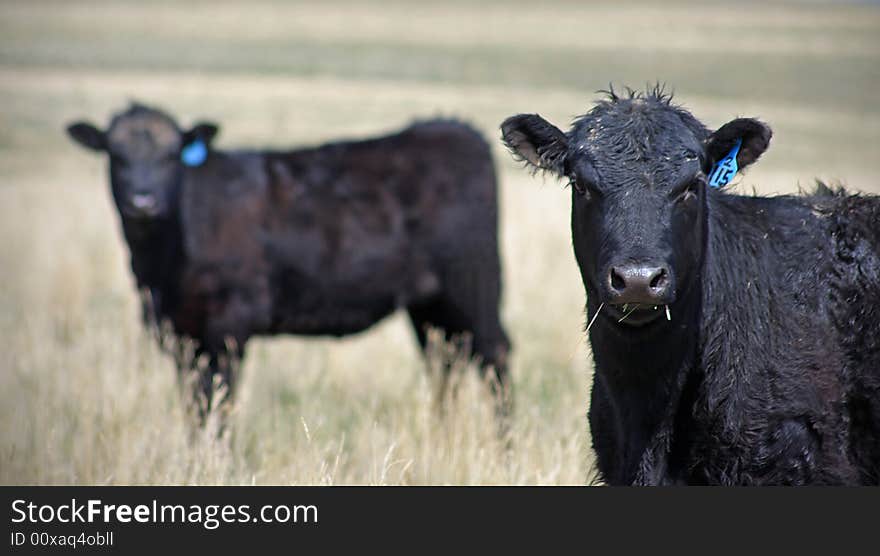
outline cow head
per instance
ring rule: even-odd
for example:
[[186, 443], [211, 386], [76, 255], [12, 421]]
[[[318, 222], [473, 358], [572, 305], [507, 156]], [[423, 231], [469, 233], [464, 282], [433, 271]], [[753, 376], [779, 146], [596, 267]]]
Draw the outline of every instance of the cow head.
[[643, 326], [658, 320], [697, 280], [705, 248], [707, 197], [707, 174], [716, 162], [725, 157], [737, 143], [740, 147], [736, 159], [741, 169], [758, 159], [770, 142], [771, 130], [755, 119], [735, 119], [712, 133], [687, 111], [671, 103], [671, 97], [657, 87], [645, 93], [630, 92], [620, 96], [611, 91], [586, 114], [576, 119], [567, 134], [537, 115], [525, 114], [508, 118], [502, 125], [503, 140], [513, 154], [538, 170], [549, 172], [569, 181], [572, 198], [572, 229], [575, 254], [589, 298], [606, 306], [604, 313], [624, 326]]
[[188, 131], [182, 131], [171, 117], [161, 111], [138, 104], [132, 104], [127, 110], [114, 116], [107, 130], [103, 131], [88, 122], [77, 122], [68, 126], [67, 131], [76, 142], [90, 149], [108, 153], [113, 196], [117, 206], [124, 219], [131, 221], [150, 221], [168, 216], [174, 209], [184, 169], [182, 154], [186, 148], [195, 145], [204, 154], [218, 130], [216, 125], [209, 123], [199, 123]]

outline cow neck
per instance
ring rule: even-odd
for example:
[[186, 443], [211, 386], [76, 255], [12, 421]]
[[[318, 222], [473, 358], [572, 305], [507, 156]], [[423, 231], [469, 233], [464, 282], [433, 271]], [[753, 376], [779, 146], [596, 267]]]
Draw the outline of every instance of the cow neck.
[[131, 265], [139, 287], [164, 288], [177, 266], [182, 250], [179, 216], [175, 210], [168, 217], [146, 222], [123, 218], [123, 231], [131, 253]]
[[[626, 474], [632, 481], [638, 473], [646, 473], [651, 471], [639, 469], [643, 455], [651, 452], [656, 464], [661, 464], [660, 452], [668, 451], [673, 425], [683, 387], [695, 359], [698, 332], [691, 323], [699, 322], [700, 294], [696, 285], [671, 307], [673, 320], [652, 323], [644, 330], [624, 329], [611, 319], [595, 323], [590, 333], [597, 377], [603, 384], [611, 398], [615, 421], [621, 428], [619, 453], [623, 455]], [[658, 437], [665, 446], [656, 446]]]

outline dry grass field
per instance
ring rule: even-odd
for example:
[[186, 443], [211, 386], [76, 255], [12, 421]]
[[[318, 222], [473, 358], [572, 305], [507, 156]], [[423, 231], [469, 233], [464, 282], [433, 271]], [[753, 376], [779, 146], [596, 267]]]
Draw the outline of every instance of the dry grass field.
[[[592, 459], [586, 413], [592, 365], [583, 332], [584, 295], [570, 248], [567, 193], [554, 181], [532, 177], [513, 163], [497, 141], [500, 120], [517, 112], [538, 112], [564, 126], [610, 83], [639, 87], [659, 79], [674, 87], [677, 99], [713, 127], [741, 114], [759, 116], [775, 127], [774, 141], [765, 158], [733, 187], [773, 194], [811, 187], [815, 177], [839, 180], [856, 190], [879, 193], [880, 133], [880, 6], [813, 2], [588, 2], [576, 1], [284, 2], [0, 1], [0, 13], [0, 484], [582, 484], [589, 481]], [[257, 339], [251, 344], [231, 434], [218, 442], [213, 435], [188, 433], [171, 363], [141, 328], [127, 253], [109, 193], [105, 161], [73, 145], [62, 131], [68, 121], [85, 116], [104, 126], [112, 112], [134, 98], [168, 108], [186, 125], [201, 117], [221, 122], [220, 146], [287, 146], [387, 132], [422, 116], [457, 116], [478, 126], [494, 144], [501, 181], [501, 229], [506, 284], [503, 317], [515, 346], [512, 371], [517, 394], [510, 453], [496, 441], [491, 405], [481, 385], [468, 374], [444, 419], [433, 412], [431, 384], [405, 317], [398, 314], [365, 333], [345, 340]]]

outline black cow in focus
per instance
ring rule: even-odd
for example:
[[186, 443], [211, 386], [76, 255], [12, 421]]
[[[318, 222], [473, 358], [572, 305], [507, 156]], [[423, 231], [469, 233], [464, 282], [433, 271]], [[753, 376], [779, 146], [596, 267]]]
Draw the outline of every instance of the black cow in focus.
[[711, 131], [657, 87], [644, 93], [610, 94], [564, 133], [537, 115], [515, 115], [502, 124], [503, 140], [514, 154], [536, 168], [566, 179], [571, 185], [573, 247], [587, 294], [588, 330], [596, 365], [589, 414], [599, 478], [612, 485], [720, 484], [727, 485], [879, 484], [880, 478], [880, 198], [833, 191], [822, 185], [814, 195], [766, 197], [734, 195], [707, 185], [707, 173], [738, 144], [736, 159], [741, 169], [756, 161], [769, 145], [771, 130], [756, 119], [740, 118]]
[[111, 186], [131, 255], [131, 264], [139, 289], [145, 293], [144, 314], [147, 321], [170, 323], [174, 336], [192, 339], [196, 352], [177, 361], [183, 377], [202, 355], [209, 363], [200, 372], [196, 393], [203, 418], [217, 385], [232, 393], [236, 367], [251, 336], [281, 333], [342, 336], [363, 331], [398, 308], [407, 309], [421, 347], [425, 348], [427, 326], [441, 327], [449, 338], [467, 342], [485, 370], [491, 369], [500, 412], [507, 412], [510, 398], [506, 362], [510, 346], [498, 317], [501, 286], [497, 236], [496, 178], [489, 147], [478, 133], [459, 122], [442, 120], [418, 123], [394, 135], [289, 151], [224, 151], [210, 147], [218, 126], [202, 122], [186, 132], [161, 111], [136, 104], [113, 118], [106, 132], [82, 121], [69, 126], [68, 132], [80, 145], [108, 154]]

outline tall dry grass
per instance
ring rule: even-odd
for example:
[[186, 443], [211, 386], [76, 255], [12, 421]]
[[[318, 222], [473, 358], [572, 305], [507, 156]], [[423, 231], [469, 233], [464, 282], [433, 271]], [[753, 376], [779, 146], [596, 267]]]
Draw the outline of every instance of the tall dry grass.
[[[196, 434], [187, 426], [172, 362], [141, 327], [124, 244], [119, 239], [117, 219], [102, 183], [15, 183], [0, 189], [0, 203], [18, 205], [1, 223], [3, 283], [2, 351], [9, 355], [0, 375], [0, 482], [83, 484], [479, 484], [584, 483], [590, 459], [584, 417], [588, 381], [587, 360], [578, 331], [582, 296], [575, 287], [576, 275], [558, 251], [566, 247], [564, 228], [548, 235], [559, 242], [551, 248], [539, 232], [533, 240], [510, 234], [522, 253], [524, 269], [521, 280], [572, 294], [567, 334], [554, 338], [558, 319], [528, 318], [525, 306], [509, 301], [512, 318], [524, 320], [520, 330], [534, 335], [535, 350], [524, 340], [513, 361], [518, 403], [510, 452], [498, 440], [492, 402], [474, 372], [462, 373], [458, 393], [441, 417], [434, 406], [435, 387], [405, 319], [398, 315], [361, 336], [342, 341], [287, 338], [254, 340], [242, 370], [243, 379], [228, 435], [218, 441], [212, 430]], [[531, 304], [566, 304], [559, 294], [533, 292]], [[506, 296], [510, 301], [525, 289], [513, 278]], [[525, 220], [520, 222], [531, 234], [542, 225]], [[561, 279], [546, 280], [553, 266]]]

